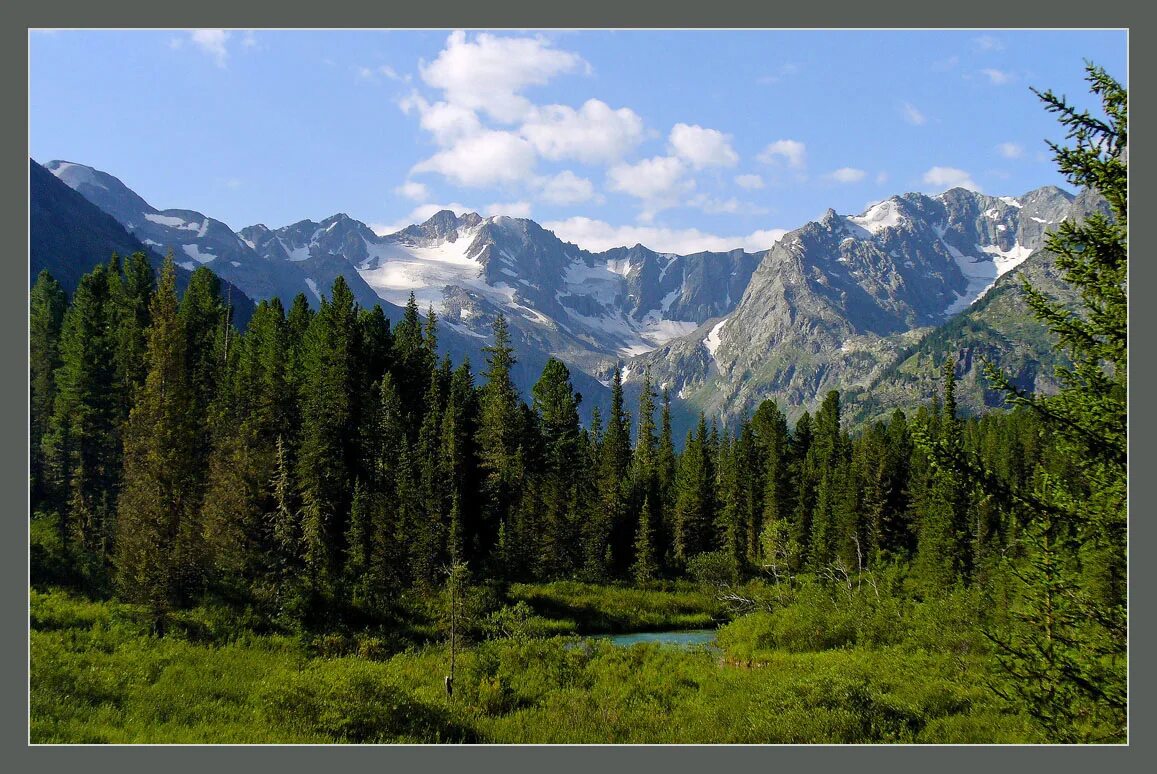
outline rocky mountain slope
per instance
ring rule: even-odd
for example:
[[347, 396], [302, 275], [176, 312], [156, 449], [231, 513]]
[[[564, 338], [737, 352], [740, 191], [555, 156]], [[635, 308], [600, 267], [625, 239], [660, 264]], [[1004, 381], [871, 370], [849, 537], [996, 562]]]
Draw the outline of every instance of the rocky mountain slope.
[[[445, 350], [479, 363], [496, 314], [505, 314], [523, 362], [519, 385], [526, 391], [549, 355], [562, 358], [597, 404], [614, 369], [620, 367], [629, 392], [637, 391], [644, 371], [678, 397], [680, 418], [702, 410], [725, 421], [751, 412], [764, 398], [777, 398], [794, 416], [815, 405], [829, 388], [863, 396], [870, 387], [878, 396], [860, 407], [864, 417], [899, 402], [924, 400], [931, 385], [913, 376], [948, 348], [972, 352], [969, 336], [1008, 341], [984, 352], [1017, 363], [1018, 378], [1030, 380], [1052, 351], [1015, 297], [1017, 267], [1049, 276], [1047, 257], [1028, 259], [1042, 247], [1045, 231], [1067, 217], [1078, 217], [1096, 207], [1096, 197], [1071, 195], [1052, 186], [1015, 197], [993, 197], [958, 188], [933, 197], [913, 192], [878, 202], [859, 215], [827, 214], [785, 235], [764, 253], [731, 252], [682, 255], [659, 253], [640, 245], [593, 253], [566, 242], [529, 219], [439, 212], [425, 222], [383, 236], [345, 214], [273, 228], [258, 224], [233, 232], [225, 224], [191, 210], [156, 210], [111, 175], [76, 164], [52, 161], [47, 168], [157, 250], [172, 250], [185, 266], [207, 265], [257, 299], [276, 295], [287, 302], [300, 291], [316, 300], [341, 274], [364, 306], [381, 303], [393, 320], [412, 292], [423, 310], [434, 308], [443, 326]], [[979, 393], [966, 405], [983, 408], [989, 399]]]

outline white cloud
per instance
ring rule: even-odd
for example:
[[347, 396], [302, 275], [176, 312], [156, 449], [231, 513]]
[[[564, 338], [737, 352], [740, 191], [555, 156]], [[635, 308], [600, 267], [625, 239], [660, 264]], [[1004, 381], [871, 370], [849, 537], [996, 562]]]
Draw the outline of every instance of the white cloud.
[[430, 103], [419, 95], [413, 94], [400, 100], [399, 105], [406, 115], [415, 110], [418, 114], [421, 127], [433, 135], [435, 142], [443, 146], [451, 145], [463, 138], [482, 132], [482, 124], [475, 112], [471, 109], [445, 102]]
[[738, 164], [739, 157], [730, 144], [730, 137], [717, 130], [680, 123], [672, 128], [669, 137], [670, 148], [675, 154], [689, 163], [696, 169], [717, 166], [728, 167]]
[[429, 200], [430, 196], [430, 190], [425, 184], [415, 181], [408, 181], [394, 189], [397, 194], [415, 201]]
[[539, 196], [548, 203], [558, 205], [572, 205], [595, 199], [596, 195], [592, 182], [588, 179], [577, 176], [568, 169], [550, 178], [545, 178], [540, 181]]
[[510, 217], [521, 218], [530, 218], [532, 210], [532, 205], [526, 201], [517, 201], [509, 203], [493, 203], [488, 205], [485, 209], [487, 216], [493, 216], [502, 215]]
[[743, 174], [735, 177], [734, 182], [741, 187], [748, 190], [762, 189], [765, 185], [762, 176], [755, 174]]
[[772, 163], [778, 158], [784, 159], [791, 168], [800, 169], [805, 165], [806, 157], [806, 146], [801, 142], [789, 139], [781, 139], [770, 144], [758, 155], [758, 160], [765, 163]]
[[985, 68], [980, 72], [988, 78], [991, 84], [996, 85], [1004, 85], [1012, 81], [1014, 76], [1010, 73], [993, 68]]
[[913, 125], [923, 125], [927, 120], [924, 114], [915, 106], [910, 103], [905, 102], [901, 108], [901, 113], [905, 121]]
[[587, 250], [600, 251], [620, 246], [632, 246], [638, 242], [656, 251], [686, 254], [704, 251], [725, 251], [739, 248], [754, 252], [767, 250], [787, 232], [782, 229], [758, 230], [749, 234], [740, 236], [722, 236], [700, 231], [694, 228], [682, 229], [648, 226], [614, 226], [604, 221], [583, 217], [573, 217], [565, 220], [543, 223], [544, 227], [555, 232], [560, 239], [574, 243]]
[[973, 43], [979, 50], [986, 51], [999, 51], [1005, 48], [1003, 41], [990, 35], [982, 35], [973, 39]]
[[573, 159], [586, 163], [613, 163], [636, 146], [643, 138], [644, 125], [642, 119], [629, 108], [612, 109], [608, 104], [596, 99], [589, 99], [578, 110], [564, 105], [551, 105], [534, 109], [520, 131], [543, 157], [553, 160]]
[[878, 184], [882, 184], [887, 182], [889, 178], [888, 174], [882, 171], [876, 174], [875, 181]]
[[245, 48], [250, 49], [258, 47], [258, 42], [253, 30], [249, 30], [244, 33], [242, 40], [242, 46]]
[[1018, 143], [1010, 142], [1005, 142], [997, 145], [997, 150], [1000, 155], [1007, 159], [1014, 159], [1021, 158], [1024, 154], [1024, 147]]
[[189, 32], [191, 42], [214, 60], [218, 67], [225, 68], [228, 54], [226, 43], [230, 35], [228, 31], [220, 29], [198, 29]]
[[460, 140], [454, 145], [415, 165], [412, 169], [412, 173], [431, 172], [439, 174], [462, 186], [469, 187], [482, 187], [503, 183], [515, 183], [527, 180], [533, 171], [536, 161], [534, 149], [525, 139], [508, 132], [488, 130]]
[[936, 166], [924, 173], [922, 179], [925, 184], [935, 187], [938, 192], [952, 188], [959, 187], [981, 193], [981, 188], [972, 179], [970, 173], [957, 168]]
[[866, 174], [864, 170], [848, 167], [844, 167], [831, 172], [827, 177], [835, 182], [844, 184], [860, 182], [865, 178]]
[[497, 121], [511, 123], [523, 120], [532, 109], [531, 103], [519, 93], [527, 87], [545, 84], [556, 75], [590, 67], [580, 56], [552, 48], [549, 41], [540, 37], [500, 37], [486, 33], [478, 34], [471, 42], [463, 30], [451, 32], [444, 48], [433, 62], [420, 64], [420, 74], [425, 84], [443, 91], [448, 102], [474, 110], [484, 111]]
[[644, 206], [640, 217], [644, 220], [650, 220], [658, 211], [677, 205], [684, 195], [695, 189], [695, 181], [684, 177], [686, 170], [684, 163], [678, 158], [667, 156], [647, 159], [634, 164], [619, 164], [608, 169], [608, 183], [611, 190], [621, 192], [640, 199]]

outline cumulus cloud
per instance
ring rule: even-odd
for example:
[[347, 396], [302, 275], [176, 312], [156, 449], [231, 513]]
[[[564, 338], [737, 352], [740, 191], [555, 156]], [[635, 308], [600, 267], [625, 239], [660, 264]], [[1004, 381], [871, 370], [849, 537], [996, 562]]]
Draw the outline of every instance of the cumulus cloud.
[[766, 163], [773, 163], [780, 159], [786, 161], [789, 166], [796, 169], [802, 169], [806, 162], [806, 146], [801, 142], [789, 139], [781, 139], [769, 144], [758, 156], [759, 161]]
[[604, 221], [583, 217], [573, 217], [565, 220], [543, 223], [544, 227], [553, 231], [561, 239], [574, 243], [587, 250], [601, 251], [620, 246], [630, 246], [640, 243], [656, 251], [686, 254], [704, 251], [724, 251], [740, 248], [753, 252], [768, 250], [787, 231], [783, 229], [758, 230], [746, 235], [734, 236], [715, 235], [692, 228], [683, 229], [649, 226], [614, 226]]
[[542, 179], [539, 183], [538, 195], [548, 203], [558, 205], [572, 205], [588, 201], [596, 198], [594, 186], [590, 180], [576, 175], [568, 169], [554, 176]]
[[587, 163], [610, 163], [618, 160], [642, 141], [644, 128], [643, 120], [629, 108], [612, 109], [608, 104], [596, 99], [588, 99], [578, 110], [564, 105], [550, 105], [532, 110], [530, 117], [521, 128], [521, 132], [543, 157], [553, 160], [572, 159]]
[[913, 125], [922, 125], [926, 123], [926, 117], [917, 107], [910, 103], [905, 102], [901, 108], [901, 113], [905, 121]]
[[415, 165], [411, 173], [435, 172], [464, 187], [483, 187], [497, 184], [521, 182], [530, 176], [536, 164], [536, 156], [533, 147], [523, 138], [509, 132], [487, 130], [460, 140], [454, 145]]
[[425, 184], [415, 181], [408, 181], [395, 188], [395, 193], [415, 201], [420, 201], [429, 200], [430, 196], [430, 190]]
[[739, 157], [730, 144], [730, 137], [719, 131], [699, 126], [679, 123], [672, 128], [669, 137], [671, 151], [697, 169], [716, 166], [729, 167], [738, 163]]
[[230, 36], [228, 31], [221, 29], [198, 29], [189, 32], [191, 42], [199, 49], [211, 57], [218, 67], [225, 68], [228, 56], [227, 42]]
[[734, 182], [742, 188], [749, 190], [755, 190], [764, 188], [764, 182], [762, 177], [757, 174], [743, 174], [735, 177]]
[[994, 85], [1004, 85], [1012, 81], [1014, 77], [1012, 74], [995, 68], [985, 68], [980, 72], [989, 79], [990, 83]]
[[960, 169], [951, 167], [934, 166], [924, 173], [922, 179], [924, 183], [935, 188], [938, 192], [952, 188], [959, 187], [978, 192], [982, 192], [980, 187], [972, 179], [970, 173]]
[[477, 134], [483, 130], [482, 123], [473, 109], [445, 102], [431, 103], [418, 94], [412, 94], [402, 99], [398, 104], [407, 115], [415, 111], [419, 116], [420, 126], [432, 135], [436, 143], [443, 146], [450, 146], [461, 139]]
[[639, 199], [643, 202], [643, 210], [640, 216], [643, 220], [650, 220], [658, 211], [677, 205], [683, 197], [695, 188], [695, 181], [685, 177], [686, 167], [678, 157], [661, 156], [644, 160], [634, 164], [618, 164], [608, 169], [608, 185], [611, 190], [621, 192]]
[[997, 150], [1000, 155], [1007, 159], [1014, 159], [1021, 158], [1024, 154], [1024, 147], [1018, 143], [1010, 142], [1005, 142], [997, 145]]
[[866, 177], [866, 172], [860, 169], [848, 167], [844, 167], [831, 172], [827, 177], [834, 182], [848, 184], [862, 181]]
[[486, 113], [495, 120], [513, 124], [526, 117], [533, 106], [520, 92], [530, 86], [542, 85], [558, 74], [589, 68], [588, 64], [576, 54], [552, 48], [551, 43], [542, 37], [501, 37], [485, 33], [478, 34], [471, 42], [463, 30], [451, 32], [444, 48], [433, 62], [421, 64], [419, 69], [423, 82], [444, 92], [447, 102]]

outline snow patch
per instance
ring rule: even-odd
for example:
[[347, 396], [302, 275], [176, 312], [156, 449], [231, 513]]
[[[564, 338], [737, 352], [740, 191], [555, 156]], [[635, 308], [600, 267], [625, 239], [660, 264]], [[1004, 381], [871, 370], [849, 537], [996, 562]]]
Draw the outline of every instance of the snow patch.
[[191, 258], [203, 264], [213, 261], [217, 256], [211, 253], [201, 252], [197, 244], [186, 244], [182, 246], [183, 251]]
[[242, 263], [235, 261], [230, 261], [230, 264], [235, 267], [240, 267]]
[[321, 296], [318, 290], [317, 286], [315, 282], [312, 278], [306, 278], [305, 281], [309, 289], [315, 296], [321, 302]]
[[185, 261], [183, 262], [178, 262], [177, 266], [178, 265], [184, 268], [189, 271], [193, 271], [198, 267], [195, 263], [191, 261]]
[[69, 162], [60, 162], [56, 168], [51, 171], [59, 178], [75, 189], [82, 184], [86, 184], [106, 190], [110, 190], [100, 182], [92, 168]]
[[887, 228], [895, 228], [902, 223], [902, 215], [894, 200], [889, 199], [874, 205], [861, 215], [847, 218], [847, 220], [861, 227], [874, 235]]
[[185, 222], [183, 218], [172, 216], [168, 216], [150, 213], [143, 213], [145, 219], [157, 224], [177, 228], [185, 228]]
[[1022, 206], [1021, 202], [1011, 197], [1003, 196], [1005, 197], [999, 197], [1000, 201], [1001, 201], [1010, 206], [1017, 208], [1021, 208]]
[[706, 338], [702, 342], [714, 360], [717, 349], [721, 343], [721, 330], [729, 318], [724, 318], [713, 327]]

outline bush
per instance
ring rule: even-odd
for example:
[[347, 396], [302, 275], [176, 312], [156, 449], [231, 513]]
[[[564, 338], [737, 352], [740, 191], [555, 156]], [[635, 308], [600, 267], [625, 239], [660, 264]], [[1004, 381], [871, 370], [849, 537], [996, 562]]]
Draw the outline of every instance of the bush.
[[350, 660], [336, 669], [334, 664], [312, 664], [281, 684], [265, 686], [260, 700], [264, 715], [272, 722], [300, 731], [321, 733], [341, 742], [372, 743], [403, 741], [425, 742], [474, 741], [468, 730], [451, 723], [444, 709], [419, 701], [388, 681], [384, 671], [375, 665]]

